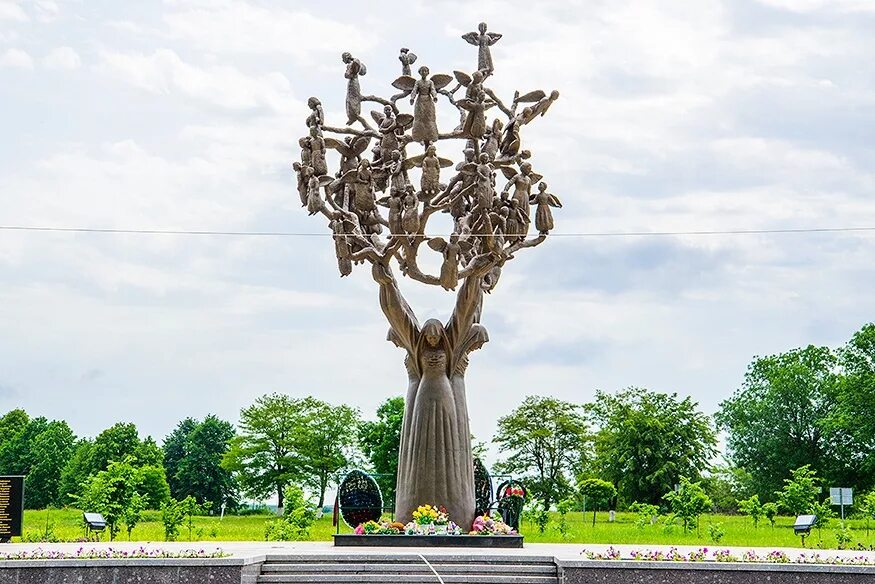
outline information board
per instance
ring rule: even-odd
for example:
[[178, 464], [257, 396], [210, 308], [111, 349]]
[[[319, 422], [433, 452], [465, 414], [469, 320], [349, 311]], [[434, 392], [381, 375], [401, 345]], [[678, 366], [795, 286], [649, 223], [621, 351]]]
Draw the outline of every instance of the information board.
[[24, 495], [24, 476], [0, 476], [0, 541], [6, 541], [12, 537], [21, 535], [22, 526]]

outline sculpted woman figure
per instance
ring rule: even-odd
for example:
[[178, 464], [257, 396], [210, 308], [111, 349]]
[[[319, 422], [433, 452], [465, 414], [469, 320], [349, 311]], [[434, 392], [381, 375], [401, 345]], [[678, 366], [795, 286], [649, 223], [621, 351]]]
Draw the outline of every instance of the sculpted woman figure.
[[465, 528], [474, 520], [473, 464], [464, 378], [470, 352], [479, 348], [488, 340], [488, 334], [479, 321], [483, 294], [480, 276], [472, 276], [466, 279], [459, 290], [454, 311], [446, 326], [433, 318], [420, 327], [413, 312], [400, 293], [390, 269], [383, 264], [374, 263], [373, 276], [380, 286], [380, 304], [390, 324], [388, 339], [407, 352], [405, 363], [409, 380], [399, 455], [395, 513], [397, 520], [407, 523], [416, 507], [428, 501], [445, 506], [454, 521]]

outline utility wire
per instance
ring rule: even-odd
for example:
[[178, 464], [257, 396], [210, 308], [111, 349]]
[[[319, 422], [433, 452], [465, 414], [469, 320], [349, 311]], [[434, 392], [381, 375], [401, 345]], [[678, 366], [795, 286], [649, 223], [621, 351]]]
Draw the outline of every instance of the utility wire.
[[[63, 227], [7, 225], [0, 225], [0, 231], [58, 232], [75, 233], [168, 235], [223, 236], [299, 237], [334, 237], [333, 233], [292, 232], [276, 231], [234, 231], [200, 230], [146, 229]], [[787, 234], [866, 232], [875, 232], [875, 227], [825, 227], [819, 228], [752, 229], [671, 231], [622, 231], [562, 233], [551, 233], [546, 237], [635, 237], [658, 236], [698, 236], [731, 235]], [[409, 237], [409, 234], [399, 234], [399, 236]], [[472, 234], [470, 236], [485, 236], [481, 234]]]

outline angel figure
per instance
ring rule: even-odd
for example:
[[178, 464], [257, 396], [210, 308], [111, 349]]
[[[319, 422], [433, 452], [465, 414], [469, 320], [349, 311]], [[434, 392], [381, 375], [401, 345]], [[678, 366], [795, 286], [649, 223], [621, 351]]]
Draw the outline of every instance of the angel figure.
[[540, 234], [546, 234], [553, 229], [554, 225], [551, 206], [561, 208], [562, 204], [556, 196], [546, 191], [548, 185], [544, 182], [539, 182], [539, 192], [531, 196], [530, 202], [537, 205], [536, 210], [536, 218], [535, 222], [536, 228]]
[[508, 167], [502, 167], [505, 176], [510, 179], [502, 191], [502, 196], [506, 196], [512, 185], [514, 189], [511, 199], [516, 200], [520, 209], [528, 219], [530, 215], [530, 206], [531, 190], [533, 183], [540, 181], [542, 176], [532, 171], [531, 163], [527, 162], [523, 162], [520, 166], [520, 171], [514, 174], [513, 169]]
[[478, 32], [469, 32], [461, 37], [472, 45], [478, 46], [478, 69], [485, 71], [491, 74], [494, 70], [491, 54], [490, 47], [496, 43], [502, 36], [502, 34], [487, 32], [487, 23], [481, 22], [478, 27]]
[[505, 222], [505, 235], [508, 241], [515, 242], [524, 237], [528, 234], [529, 218], [520, 207], [519, 202], [515, 199], [510, 199], [507, 206], [508, 212]]
[[411, 65], [417, 60], [417, 56], [414, 53], [410, 52], [408, 48], [401, 48], [400, 51], [399, 59], [402, 65], [402, 75], [411, 76]]
[[431, 203], [435, 206], [440, 206], [447, 202], [449, 203], [447, 211], [451, 214], [454, 220], [458, 220], [465, 212], [465, 203], [476, 182], [476, 174], [475, 153], [474, 149], [466, 148], [464, 152], [465, 160], [456, 165], [457, 174], [451, 179], [443, 194]]
[[348, 52], [342, 53], [342, 62], [346, 64], [345, 77], [348, 80], [346, 102], [346, 110], [348, 119], [347, 124], [351, 124], [356, 121], [361, 119], [361, 104], [362, 98], [359, 77], [367, 74], [367, 69], [364, 63], [354, 57]]
[[443, 254], [444, 260], [441, 267], [440, 274], [440, 284], [446, 290], [455, 290], [458, 283], [459, 275], [459, 263], [464, 253], [471, 249], [471, 245], [467, 241], [460, 239], [459, 234], [452, 234], [448, 242], [440, 237], [432, 238], [428, 240], [427, 245], [434, 250]]
[[402, 193], [391, 193], [391, 194], [378, 200], [377, 204], [388, 208], [388, 225], [390, 236], [399, 236], [403, 233], [402, 216], [404, 202]]
[[491, 159], [495, 160], [498, 155], [503, 126], [502, 120], [495, 118], [491, 126], [489, 127], [484, 135], [485, 140], [482, 151], [488, 153]]
[[351, 259], [352, 251], [350, 242], [344, 219], [339, 215], [333, 218], [329, 222], [329, 226], [332, 231], [335, 244], [335, 248], [338, 265], [341, 277], [349, 275], [352, 271], [352, 263]]
[[431, 143], [426, 149], [424, 154], [412, 157], [405, 161], [405, 168], [419, 167], [422, 169], [421, 178], [421, 192], [425, 200], [429, 200], [440, 192], [443, 187], [440, 183], [440, 169], [452, 166], [452, 161], [437, 156], [435, 146]]
[[390, 160], [384, 162], [383, 169], [388, 176], [389, 180], [389, 187], [390, 193], [395, 192], [405, 192], [410, 183], [407, 174], [407, 166], [406, 161], [402, 159], [402, 155], [400, 150], [392, 150]]
[[437, 90], [442, 89], [452, 81], [452, 77], [444, 74], [436, 74], [429, 79], [429, 69], [424, 66], [419, 68], [420, 80], [409, 76], [403, 75], [393, 82], [393, 86], [404, 91], [398, 97], [410, 95], [410, 102], [414, 107], [412, 135], [413, 141], [428, 144], [437, 141], [439, 134], [437, 126], [435, 104], [437, 100]]
[[356, 169], [346, 172], [341, 179], [344, 183], [352, 185], [353, 191], [353, 197], [352, 206], [360, 217], [364, 217], [376, 209], [376, 203], [374, 191], [374, 178], [370, 163], [367, 159], [362, 159]]
[[314, 126], [310, 128], [310, 136], [308, 139], [308, 145], [310, 150], [311, 164], [317, 176], [327, 175], [328, 170], [325, 154], [326, 154], [326, 143], [324, 138], [322, 137], [318, 128]]
[[315, 127], [321, 129], [324, 122], [324, 114], [321, 102], [317, 97], [310, 97], [308, 100], [308, 106], [311, 110], [311, 114], [306, 119], [306, 125], [309, 127]]
[[315, 215], [324, 209], [325, 204], [321, 197], [320, 191], [320, 187], [327, 185], [331, 182], [331, 178], [327, 176], [317, 176], [312, 166], [303, 167], [303, 173], [307, 181], [308, 188], [307, 203], [306, 205], [309, 215]]
[[402, 215], [402, 227], [404, 232], [411, 235], [415, 235], [418, 231], [420, 226], [419, 209], [419, 203], [411, 187], [404, 197], [404, 207]]
[[325, 146], [336, 150], [341, 156], [339, 171], [341, 175], [353, 169], [357, 168], [361, 155], [367, 148], [371, 139], [369, 136], [349, 136], [343, 141], [330, 137], [324, 138]]

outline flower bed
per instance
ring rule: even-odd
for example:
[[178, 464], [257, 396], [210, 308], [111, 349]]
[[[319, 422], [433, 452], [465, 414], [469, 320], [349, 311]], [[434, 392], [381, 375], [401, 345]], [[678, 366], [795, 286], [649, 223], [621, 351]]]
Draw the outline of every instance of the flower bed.
[[34, 550], [9, 553], [0, 553], [0, 561], [13, 560], [55, 560], [78, 559], [86, 560], [105, 559], [109, 560], [124, 559], [185, 559], [218, 558], [227, 557], [232, 555], [217, 548], [213, 551], [191, 549], [175, 551], [164, 550], [159, 548], [149, 549], [142, 547], [131, 550], [115, 549], [110, 547], [103, 549], [87, 549], [80, 547], [74, 552], [67, 552], [56, 550], [45, 550], [38, 548]]
[[466, 532], [449, 518], [446, 507], [426, 504], [418, 507], [412, 514], [413, 520], [405, 525], [398, 522], [381, 521], [368, 521], [357, 526], [353, 532], [357, 535], [405, 535], [412, 536], [435, 535], [455, 535], [490, 536], [500, 536], [519, 535], [516, 531], [501, 520], [485, 514], [476, 518], [470, 530]]
[[790, 564], [813, 564], [875, 566], [875, 559], [864, 555], [852, 556], [825, 555], [815, 552], [809, 554], [801, 553], [794, 556], [782, 550], [775, 550], [763, 555], [751, 550], [739, 555], [728, 549], [714, 549], [702, 548], [684, 553], [673, 547], [668, 550], [633, 550], [624, 554], [615, 548], [610, 547], [602, 553], [584, 549], [580, 554], [591, 560], [603, 560], [614, 561], [619, 560], [669, 562], [722, 562], [745, 563]]

